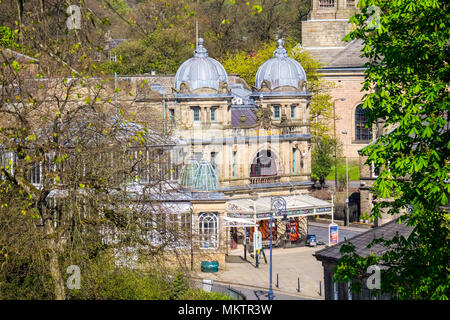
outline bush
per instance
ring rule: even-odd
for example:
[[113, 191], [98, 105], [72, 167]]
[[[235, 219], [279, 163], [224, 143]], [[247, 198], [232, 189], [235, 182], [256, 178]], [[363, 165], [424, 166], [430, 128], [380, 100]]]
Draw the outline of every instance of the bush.
[[83, 272], [82, 268], [81, 290], [68, 290], [68, 299], [117, 300], [226, 300], [230, 298], [225, 295], [205, 292], [201, 290], [190, 288], [188, 280], [183, 271], [177, 270], [171, 281], [169, 273], [157, 268], [144, 270], [133, 269], [125, 267], [118, 267], [114, 265], [113, 260], [109, 257], [105, 256], [98, 259], [94, 262]]

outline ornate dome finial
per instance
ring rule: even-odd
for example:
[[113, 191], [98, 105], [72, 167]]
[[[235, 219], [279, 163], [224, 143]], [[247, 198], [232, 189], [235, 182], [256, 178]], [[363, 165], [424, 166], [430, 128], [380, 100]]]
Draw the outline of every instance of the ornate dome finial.
[[201, 88], [211, 88], [219, 90], [220, 82], [228, 82], [228, 77], [225, 69], [218, 61], [212, 58], [208, 57], [208, 50], [203, 46], [204, 40], [200, 37], [197, 42], [198, 47], [194, 51], [194, 56], [186, 61], [179, 67], [175, 76], [175, 88], [180, 91], [182, 82], [188, 83], [188, 88], [192, 91]]
[[207, 49], [203, 46], [204, 41], [203, 38], [199, 38], [198, 41], [198, 46], [196, 50], [194, 52], [194, 57], [203, 58], [204, 58], [208, 57], [208, 53]]
[[283, 46], [284, 42], [285, 41], [281, 38], [277, 40], [278, 46], [276, 50], [274, 52], [274, 57], [281, 58], [287, 57], [287, 52], [285, 48]]
[[277, 41], [278, 45], [278, 49], [279, 48], [283, 47], [284, 41], [282, 38], [279, 38]]
[[299, 81], [306, 81], [306, 74], [303, 68], [299, 62], [289, 57], [288, 56], [287, 51], [283, 46], [284, 40], [281, 38], [277, 40], [278, 47], [274, 52], [274, 57], [264, 62], [258, 70], [255, 79], [255, 87], [263, 91], [271, 91], [279, 87], [286, 86], [290, 86], [299, 89]]

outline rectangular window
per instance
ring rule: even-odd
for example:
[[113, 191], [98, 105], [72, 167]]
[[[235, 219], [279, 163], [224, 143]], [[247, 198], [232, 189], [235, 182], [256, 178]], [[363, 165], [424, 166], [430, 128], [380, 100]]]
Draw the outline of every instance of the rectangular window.
[[215, 152], [211, 152], [211, 163], [213, 167], [216, 174], [216, 176], [218, 176], [218, 172], [217, 159], [216, 157], [217, 153]]
[[355, 0], [349, 0], [345, 1], [347, 2], [347, 8], [354, 8], [355, 6]]
[[294, 105], [292, 106], [291, 107], [291, 119], [296, 119], [296, 106]]
[[202, 160], [203, 154], [202, 152], [194, 152], [194, 156], [196, 160], [196, 161], [200, 162]]
[[169, 119], [170, 123], [175, 123], [175, 110], [173, 109], [169, 109]]
[[200, 120], [200, 109], [199, 107], [195, 107], [194, 109], [193, 107], [193, 121], [195, 122], [199, 122]]
[[237, 176], [236, 160], [236, 156], [237, 152], [235, 151], [233, 151], [233, 178], [236, 178]]
[[280, 119], [280, 106], [277, 105], [273, 107], [274, 109], [274, 119]]
[[210, 120], [211, 122], [215, 122], [216, 120], [216, 108], [211, 108], [211, 115]]
[[293, 171], [292, 171], [294, 175], [296, 172], [296, 149], [293, 149], [292, 153], [293, 161], [292, 163], [293, 167]]
[[333, 296], [334, 300], [339, 300], [338, 284], [337, 282], [333, 282]]
[[351, 284], [351, 281], [348, 281], [347, 286], [347, 298], [348, 300], [352, 300]]
[[371, 164], [371, 176], [372, 178], [376, 178], [378, 177], [380, 172], [380, 168], [379, 167], [375, 167], [375, 165], [373, 161]]
[[187, 245], [191, 235], [191, 215], [188, 213], [183, 213], [181, 216], [181, 233], [185, 243]]

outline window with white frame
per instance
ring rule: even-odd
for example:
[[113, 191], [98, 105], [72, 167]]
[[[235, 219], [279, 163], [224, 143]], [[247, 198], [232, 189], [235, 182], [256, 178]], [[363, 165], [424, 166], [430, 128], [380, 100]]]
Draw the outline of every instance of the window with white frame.
[[296, 105], [292, 105], [291, 108], [291, 119], [296, 119]]
[[175, 109], [169, 109], [169, 119], [170, 123], [173, 123], [171, 124], [175, 123]]
[[379, 167], [376, 167], [373, 161], [371, 164], [371, 177], [373, 178], [377, 178], [379, 175], [380, 171]]
[[218, 213], [200, 213], [198, 218], [199, 228], [199, 245], [201, 249], [217, 249], [219, 245], [218, 228]]
[[199, 107], [195, 107], [191, 110], [193, 110], [193, 121], [195, 122], [199, 122], [200, 120], [200, 109]]
[[273, 106], [274, 114], [274, 119], [280, 119], [280, 108], [282, 108], [278, 105], [274, 105], [276, 106]]
[[294, 147], [292, 150], [292, 173], [295, 174], [296, 172], [296, 150]]

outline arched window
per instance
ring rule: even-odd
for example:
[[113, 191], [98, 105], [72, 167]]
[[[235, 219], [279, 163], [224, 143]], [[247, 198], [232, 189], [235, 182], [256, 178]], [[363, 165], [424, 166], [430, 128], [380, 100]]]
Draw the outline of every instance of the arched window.
[[217, 249], [219, 245], [218, 228], [218, 217], [217, 213], [200, 213], [198, 221], [199, 221], [199, 243], [201, 249]]
[[367, 109], [363, 109], [361, 104], [356, 107], [355, 114], [355, 140], [358, 141], [370, 141], [372, 138], [372, 129], [366, 127], [368, 119], [367, 113]]
[[250, 177], [273, 176], [277, 176], [277, 169], [275, 160], [270, 150], [266, 150], [259, 152], [253, 161], [251, 168]]

